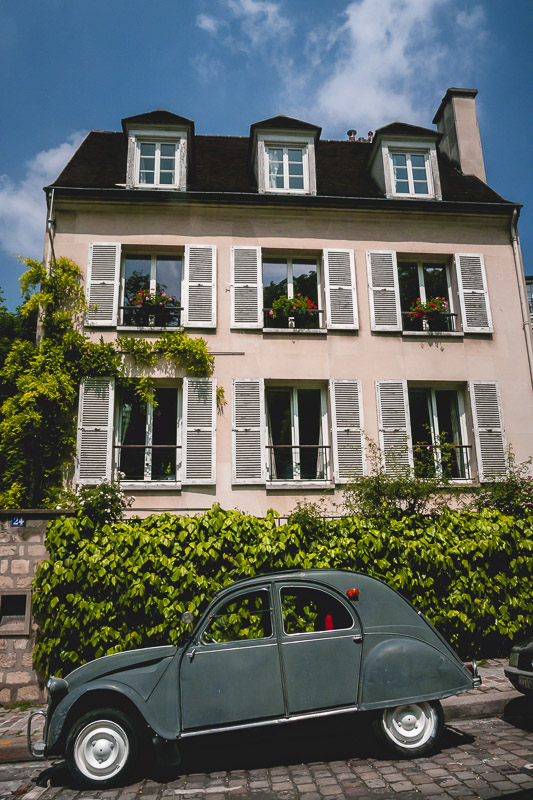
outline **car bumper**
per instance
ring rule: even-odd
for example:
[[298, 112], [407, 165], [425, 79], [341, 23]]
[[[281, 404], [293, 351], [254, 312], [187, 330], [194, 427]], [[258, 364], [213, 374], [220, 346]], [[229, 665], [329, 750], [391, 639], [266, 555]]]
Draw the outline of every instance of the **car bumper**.
[[508, 666], [503, 669], [505, 674], [508, 679], [517, 690], [525, 694], [533, 694], [533, 672], [524, 670], [517, 668]]
[[35, 740], [35, 733], [33, 727], [35, 721], [37, 717], [42, 716], [45, 718], [45, 723], [44, 736], [46, 736], [47, 713], [41, 709], [32, 713], [28, 719], [27, 730], [27, 739], [28, 749], [31, 755], [36, 758], [45, 758], [46, 752], [46, 743], [44, 738]]

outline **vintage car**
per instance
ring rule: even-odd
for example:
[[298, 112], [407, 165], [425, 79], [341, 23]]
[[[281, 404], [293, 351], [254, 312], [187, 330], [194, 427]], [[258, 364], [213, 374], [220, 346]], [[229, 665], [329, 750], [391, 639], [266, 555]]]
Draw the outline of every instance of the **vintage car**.
[[326, 569], [282, 572], [240, 580], [218, 592], [181, 647], [161, 646], [106, 656], [81, 666], [64, 679], [53, 677], [47, 683], [48, 699], [43, 741], [32, 744], [33, 714], [27, 726], [30, 752], [41, 757], [63, 756], [75, 781], [100, 789], [124, 780], [150, 741], [159, 750], [171, 748], [177, 755], [181, 739], [202, 734], [305, 720], [309, 718], [356, 711], [370, 711], [378, 734], [398, 754], [416, 756], [434, 748], [443, 728], [443, 715], [439, 699], [469, 690], [480, 683], [476, 669], [469, 671], [424, 615], [386, 584], [361, 573]]
[[510, 654], [508, 666], [504, 668], [505, 675], [517, 690], [529, 696], [533, 696], [533, 637], [528, 639], [513, 646]]

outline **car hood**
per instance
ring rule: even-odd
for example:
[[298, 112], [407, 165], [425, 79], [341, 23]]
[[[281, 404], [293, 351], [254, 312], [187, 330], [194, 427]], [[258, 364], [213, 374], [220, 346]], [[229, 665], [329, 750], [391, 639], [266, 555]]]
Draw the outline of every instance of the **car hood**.
[[70, 691], [83, 684], [117, 672], [155, 665], [164, 659], [173, 657], [179, 648], [169, 645], [128, 651], [102, 657], [81, 666], [65, 677]]

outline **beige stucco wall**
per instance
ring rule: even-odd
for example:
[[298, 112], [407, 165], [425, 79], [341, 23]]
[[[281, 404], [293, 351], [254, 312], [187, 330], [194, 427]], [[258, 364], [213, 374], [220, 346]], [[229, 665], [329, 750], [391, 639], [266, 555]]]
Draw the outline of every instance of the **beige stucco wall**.
[[[225, 391], [228, 404], [217, 420], [217, 487], [186, 488], [180, 493], [135, 491], [137, 511], [144, 513], [153, 508], [194, 511], [209, 507], [216, 500], [226, 507], [235, 507], [261, 515], [271, 506], [284, 515], [293, 508], [298, 497], [318, 498], [322, 492], [266, 490], [262, 487], [231, 487], [231, 381], [238, 377], [293, 381], [356, 378], [362, 381], [365, 432], [374, 439], [378, 438], [375, 380], [405, 378], [410, 381], [465, 383], [473, 379], [499, 381], [507, 440], [520, 461], [533, 455], [533, 397], [508, 218], [410, 212], [326, 211], [171, 205], [162, 208], [132, 203], [100, 206], [87, 202], [63, 211], [58, 197], [55, 208], [56, 226], [55, 255], [69, 257], [86, 270], [90, 241], [120, 241], [123, 246], [170, 248], [192, 243], [217, 245], [217, 330], [213, 331], [189, 331], [204, 336], [215, 355], [215, 378]], [[284, 251], [313, 251], [318, 255], [323, 248], [349, 248], [354, 250], [358, 296], [359, 331], [322, 333], [290, 332], [282, 334], [230, 330], [230, 249], [232, 245], [254, 245]], [[366, 250], [393, 250], [403, 254], [451, 256], [455, 253], [483, 253], [494, 328], [494, 335], [412, 337], [399, 334], [376, 334], [370, 330]], [[97, 328], [90, 335], [107, 339], [115, 337], [115, 330]], [[340, 499], [340, 492], [330, 492], [327, 497]], [[467, 420], [471, 438], [471, 419]]]

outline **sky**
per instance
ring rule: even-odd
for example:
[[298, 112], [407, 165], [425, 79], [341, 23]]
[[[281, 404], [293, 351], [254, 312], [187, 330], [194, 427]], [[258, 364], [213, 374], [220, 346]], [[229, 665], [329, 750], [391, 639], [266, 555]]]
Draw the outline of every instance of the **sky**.
[[434, 115], [448, 87], [478, 88], [477, 107], [488, 184], [507, 199], [524, 204], [519, 226], [526, 274], [533, 274], [533, 169], [532, 165], [533, 101], [533, 0], [308, 0], [102, 0], [0, 0], [0, 75], [2, 79], [0, 138], [0, 285], [12, 310], [21, 300], [17, 281], [22, 269], [14, 254], [42, 259], [45, 217], [43, 186], [54, 180], [89, 130], [121, 130], [121, 118], [162, 108], [194, 120], [196, 133], [248, 136], [251, 123], [282, 113], [321, 125], [323, 138], [345, 139], [347, 129], [357, 129], [360, 135], [396, 120], [431, 128]]

